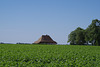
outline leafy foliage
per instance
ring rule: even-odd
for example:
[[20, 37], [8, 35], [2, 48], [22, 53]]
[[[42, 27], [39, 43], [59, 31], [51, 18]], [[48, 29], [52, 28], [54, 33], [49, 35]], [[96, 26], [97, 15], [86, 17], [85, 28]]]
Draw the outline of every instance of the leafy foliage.
[[78, 46], [70, 45], [24, 45], [4, 44], [0, 44], [0, 67], [84, 67], [82, 66], [87, 67], [100, 67], [100, 47], [94, 46], [80, 46], [76, 45]]
[[92, 43], [92, 45], [100, 45], [100, 21], [96, 19], [92, 21], [92, 22], [86, 30], [86, 36], [85, 37], [87, 42]]
[[80, 45], [84, 45], [85, 43], [85, 42], [84, 29], [83, 29], [79, 27], [74, 31], [72, 31], [68, 37], [68, 43], [69, 41], [71, 45], [78, 45], [76, 44]]
[[91, 43], [93, 45], [99, 45], [100, 47], [100, 21], [98, 19], [94, 19], [96, 20], [93, 20], [91, 24], [90, 24], [86, 30], [83, 29], [79, 27], [75, 30], [70, 33], [68, 39], [68, 43], [69, 41], [71, 45], [76, 45], [74, 44], [82, 45]]

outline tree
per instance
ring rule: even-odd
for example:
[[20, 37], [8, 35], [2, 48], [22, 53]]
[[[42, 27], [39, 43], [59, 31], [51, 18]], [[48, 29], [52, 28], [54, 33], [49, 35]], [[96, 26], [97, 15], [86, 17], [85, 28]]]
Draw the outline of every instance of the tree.
[[68, 43], [69, 41], [71, 45], [84, 45], [85, 43], [85, 42], [84, 29], [83, 29], [79, 27], [78, 28], [70, 33], [68, 37]]
[[85, 40], [84, 29], [83, 29], [79, 27], [75, 30], [76, 32], [76, 44], [80, 45], [84, 45], [86, 43]]
[[100, 20], [96, 19], [91, 21], [93, 22], [88, 26], [86, 30], [83, 29], [79, 27], [75, 30], [70, 33], [68, 37], [68, 43], [69, 41], [71, 45], [79, 45], [90, 44], [100, 46]]
[[69, 34], [68, 38], [68, 42], [70, 42], [70, 45], [75, 45], [76, 43], [75, 44], [76, 37], [76, 33], [77, 32], [73, 31]]
[[93, 45], [100, 45], [100, 21], [97, 19], [93, 20], [92, 21], [92, 22], [85, 31], [86, 35], [85, 34], [85, 39], [87, 43], [91, 43]]

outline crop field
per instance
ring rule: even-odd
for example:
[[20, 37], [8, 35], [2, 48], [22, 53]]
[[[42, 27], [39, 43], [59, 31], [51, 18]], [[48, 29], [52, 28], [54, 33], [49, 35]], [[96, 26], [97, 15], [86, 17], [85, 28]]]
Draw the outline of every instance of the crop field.
[[0, 67], [100, 67], [100, 47], [98, 46], [81, 46], [75, 45], [77, 46], [69, 45], [27, 45], [21, 44], [23, 45], [17, 44], [0, 44]]

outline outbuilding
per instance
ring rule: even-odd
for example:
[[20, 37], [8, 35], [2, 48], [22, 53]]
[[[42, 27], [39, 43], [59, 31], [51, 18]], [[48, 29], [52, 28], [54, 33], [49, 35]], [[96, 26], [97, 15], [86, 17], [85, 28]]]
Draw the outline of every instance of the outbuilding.
[[36, 44], [57, 44], [57, 42], [52, 39], [49, 35], [42, 35], [38, 40], [33, 43]]

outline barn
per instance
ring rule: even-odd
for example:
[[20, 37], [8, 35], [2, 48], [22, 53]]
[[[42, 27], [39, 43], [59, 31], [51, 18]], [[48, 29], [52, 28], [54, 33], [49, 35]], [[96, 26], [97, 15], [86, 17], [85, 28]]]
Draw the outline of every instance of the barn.
[[48, 35], [42, 35], [38, 40], [33, 43], [36, 44], [57, 44], [57, 42], [56, 42]]

